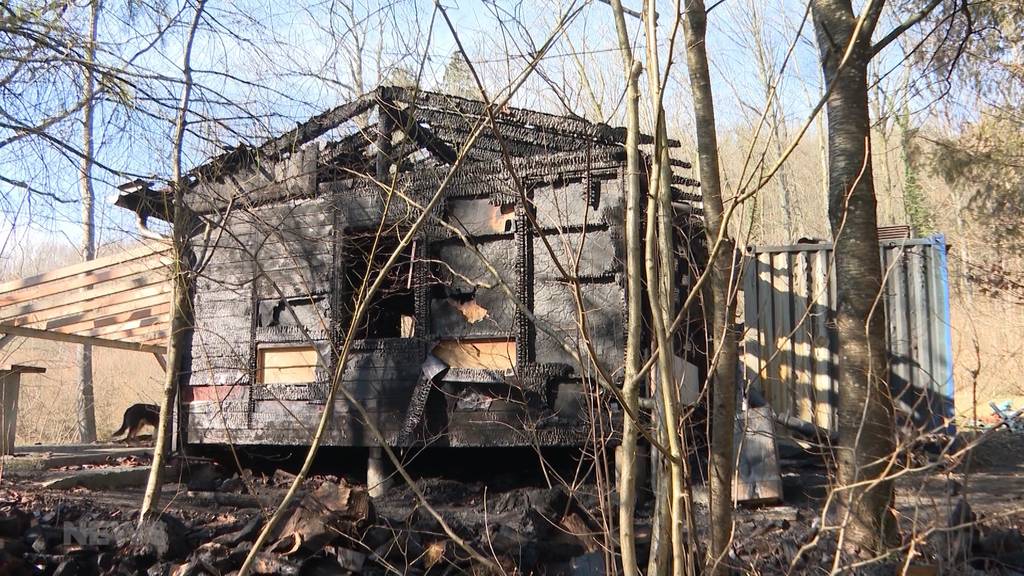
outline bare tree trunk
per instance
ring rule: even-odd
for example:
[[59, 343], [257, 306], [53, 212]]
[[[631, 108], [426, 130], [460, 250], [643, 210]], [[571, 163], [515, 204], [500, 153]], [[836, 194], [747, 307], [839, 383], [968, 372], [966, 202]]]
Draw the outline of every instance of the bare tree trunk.
[[[643, 312], [642, 304], [643, 284], [643, 256], [640, 232], [642, 187], [640, 174], [638, 80], [641, 70], [639, 62], [633, 61], [628, 73], [627, 96], [628, 135], [627, 140], [627, 163], [628, 183], [626, 209], [627, 303], [628, 308], [623, 397], [631, 414], [639, 414], [639, 399], [640, 383], [637, 377], [641, 368], [641, 356]], [[637, 448], [640, 424], [627, 415], [623, 423], [623, 439], [620, 448], [621, 455], [618, 481], [619, 499], [619, 528], [624, 574], [628, 576], [636, 574], [637, 564], [633, 526], [637, 492]]]
[[[724, 562], [732, 537], [732, 484], [735, 466], [733, 452], [736, 391], [737, 337], [732, 326], [735, 304], [730, 291], [735, 245], [726, 232], [720, 249], [711, 264], [710, 287], [715, 362], [713, 379], [709, 501], [711, 518], [711, 544], [706, 562], [711, 574], [728, 574], [728, 567]], [[684, 31], [687, 47], [687, 60], [693, 104], [706, 230], [709, 244], [715, 244], [720, 229], [725, 226], [714, 109], [706, 49], [706, 14], [703, 0], [689, 0], [686, 4]]]
[[154, 445], [153, 459], [140, 514], [140, 524], [152, 516], [159, 502], [165, 458], [168, 451], [175, 401], [178, 388], [178, 377], [183, 351], [183, 338], [189, 328], [189, 318], [191, 274], [189, 263], [190, 214], [184, 203], [185, 184], [182, 171], [182, 149], [192, 88], [191, 59], [192, 46], [205, 5], [205, 0], [198, 0], [194, 17], [189, 30], [183, 57], [183, 69], [184, 81], [176, 125], [172, 153], [173, 220], [172, 241], [173, 268], [172, 273], [171, 314], [167, 348], [167, 367], [159, 422]]
[[846, 544], [873, 552], [881, 551], [893, 538], [896, 526], [892, 516], [893, 482], [883, 476], [894, 449], [893, 408], [886, 382], [886, 364], [884, 342], [884, 311], [878, 303], [882, 277], [877, 230], [876, 199], [872, 174], [867, 86], [867, 65], [871, 57], [870, 39], [881, 3], [859, 20], [853, 13], [850, 0], [812, 0], [812, 10], [824, 74], [830, 90], [827, 103], [829, 138], [829, 218], [835, 243], [834, 260], [837, 291], [837, 322], [839, 343], [838, 406], [839, 445], [837, 455]]
[[[98, 22], [101, 6], [101, 0], [94, 0], [91, 4], [89, 27], [89, 40], [83, 56], [83, 102], [82, 153], [79, 182], [82, 202], [82, 258], [87, 261], [95, 258], [94, 202], [94, 194], [92, 173], [94, 148], [94, 135], [93, 124], [95, 105], [94, 99], [95, 85], [94, 71]], [[96, 427], [93, 382], [92, 349], [91, 345], [81, 345], [78, 356], [79, 376], [78, 426], [80, 442], [91, 443], [96, 441]]]
[[627, 157], [627, 178], [625, 226], [626, 271], [627, 281], [627, 338], [626, 342], [623, 399], [629, 409], [624, 417], [622, 439], [617, 458], [617, 486], [619, 498], [619, 542], [624, 576], [636, 576], [638, 569], [634, 526], [637, 489], [637, 449], [640, 424], [632, 419], [629, 414], [639, 414], [639, 383], [636, 377], [641, 368], [640, 348], [642, 341], [643, 305], [643, 257], [641, 236], [642, 194], [639, 141], [639, 90], [638, 86], [641, 64], [634, 58], [620, 0], [612, 1], [620, 51], [627, 80], [626, 108], [627, 136], [625, 145]]
[[[651, 166], [648, 193], [645, 245], [645, 266], [648, 298], [651, 310], [651, 323], [658, 352], [655, 385], [663, 419], [661, 424], [668, 439], [669, 455], [669, 480], [668, 501], [663, 510], [668, 522], [672, 554], [672, 571], [674, 575], [695, 574], [695, 525], [692, 514], [688, 471], [686, 467], [687, 454], [683, 447], [678, 406], [678, 389], [672, 375], [674, 348], [668, 326], [672, 318], [671, 299], [666, 297], [665, 277], [671, 278], [672, 266], [664, 265], [673, 258], [671, 232], [671, 212], [664, 209], [664, 202], [670, 193], [663, 169], [667, 167], [667, 149], [661, 120]], [[667, 226], [669, 237], [665, 238]]]
[[675, 266], [674, 213], [671, 203], [671, 173], [665, 113], [662, 96], [662, 70], [659, 62], [655, 2], [645, 2], [644, 16], [646, 37], [648, 88], [655, 119], [655, 146], [652, 155], [648, 190], [646, 248], [647, 291], [651, 309], [651, 322], [658, 351], [656, 384], [663, 411], [663, 426], [667, 435], [670, 453], [668, 506], [672, 552], [672, 574], [696, 574], [696, 524], [693, 514], [687, 462], [688, 452], [685, 447], [679, 408], [679, 387], [673, 376], [675, 352], [674, 340], [669, 330], [675, 316]]
[[[662, 453], [656, 450], [652, 450], [651, 472], [650, 476], [655, 497], [655, 503], [651, 525], [651, 541], [646, 576], [666, 576], [671, 562], [669, 545], [671, 536], [668, 523], [670, 520], [667, 508], [669, 489], [666, 458]], [[664, 445], [668, 443], [664, 428], [659, 426], [656, 431], [658, 441]], [[663, 419], [663, 415], [659, 411], [652, 415], [653, 420], [659, 421]]]
[[827, 130], [824, 119], [824, 114], [819, 114], [817, 119], [818, 139], [818, 150], [820, 170], [820, 176], [819, 183], [824, 197], [827, 198], [829, 189], [829, 155]]
[[[648, 297], [651, 308], [651, 323], [654, 329], [654, 339], [659, 351], [657, 363], [656, 385], [664, 415], [662, 425], [666, 431], [670, 456], [677, 462], [669, 462], [669, 487], [667, 512], [670, 523], [673, 575], [691, 574], [687, 567], [686, 559], [689, 555], [684, 542], [682, 524], [684, 516], [682, 493], [686, 489], [684, 477], [680, 469], [680, 462], [684, 456], [680, 446], [680, 437], [672, 385], [672, 347], [667, 332], [662, 310], [658, 263], [659, 257], [657, 232], [658, 226], [657, 220], [658, 210], [657, 200], [659, 192], [656, 190], [648, 193], [645, 245], [645, 261]], [[651, 181], [659, 180], [656, 175]]]

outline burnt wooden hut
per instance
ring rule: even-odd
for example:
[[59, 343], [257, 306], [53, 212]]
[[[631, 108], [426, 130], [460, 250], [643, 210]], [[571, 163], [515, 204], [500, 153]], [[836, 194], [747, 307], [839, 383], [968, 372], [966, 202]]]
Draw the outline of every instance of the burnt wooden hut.
[[[492, 446], [497, 445], [566, 446], [587, 441], [593, 414], [584, 394], [597, 368], [621, 381], [626, 311], [623, 250], [625, 131], [575, 118], [510, 108], [493, 111], [495, 131], [483, 102], [395, 87], [384, 87], [327, 112], [260, 146], [235, 148], [190, 171], [186, 201], [195, 223], [192, 247], [195, 272], [191, 331], [180, 379], [178, 433], [190, 444], [308, 444], [336, 372], [338, 354], [367, 274], [372, 278], [439, 189], [442, 196], [394, 265], [359, 326], [339, 382], [364, 408], [392, 445]], [[375, 446], [362, 420], [346, 398], [339, 395], [326, 445]], [[136, 183], [126, 187], [117, 204], [148, 218], [168, 219], [167, 193]], [[682, 223], [696, 217], [694, 182], [679, 176], [675, 193]], [[579, 311], [583, 311], [596, 365], [581, 344]], [[680, 252], [681, 289], [690, 261]]]

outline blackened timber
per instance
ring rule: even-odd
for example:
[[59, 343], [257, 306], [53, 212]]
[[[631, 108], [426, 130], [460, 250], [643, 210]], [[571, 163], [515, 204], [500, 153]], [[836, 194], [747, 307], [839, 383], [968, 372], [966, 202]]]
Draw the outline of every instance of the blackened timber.
[[225, 173], [220, 177], [200, 178], [192, 184], [185, 197], [189, 208], [199, 214], [209, 213], [221, 209], [233, 201], [240, 210], [271, 201], [313, 197], [316, 193], [317, 174], [319, 166], [317, 149], [308, 147], [278, 162], [264, 162]]
[[[586, 151], [569, 151], [522, 158], [512, 158], [512, 165], [519, 175], [527, 180], [544, 179], [551, 176], [562, 178], [582, 177], [587, 171]], [[470, 194], [473, 188], [508, 174], [504, 164], [500, 158], [484, 162], [473, 162], [472, 170], [462, 169], [450, 179], [446, 195], [455, 196]], [[399, 174], [397, 182], [411, 191], [435, 190], [451, 169], [447, 166], [429, 167], [424, 166], [410, 172]], [[245, 192], [245, 207], [251, 209], [266, 204], [286, 200], [301, 199], [281, 185], [262, 185]], [[371, 178], [352, 177], [331, 181], [321, 181], [315, 192], [304, 192], [305, 196], [315, 195], [330, 191], [340, 193], [343, 189], [380, 191], [380, 184]], [[596, 177], [603, 172], [614, 173], [623, 157], [621, 148], [596, 148], [592, 153], [590, 168]], [[207, 203], [210, 210], [214, 207], [211, 203]], [[463, 194], [459, 189], [467, 189]], [[515, 193], [510, 187], [507, 191]]]
[[692, 187], [699, 187], [700, 185], [699, 181], [691, 178], [677, 175], [673, 175], [671, 182], [672, 184], [685, 186]]
[[[256, 257], [248, 267], [251, 279], [249, 295], [250, 314], [248, 315], [249, 325], [249, 348], [248, 352], [245, 377], [249, 383], [257, 382], [258, 360], [258, 342], [256, 333], [259, 322], [258, 313], [260, 300], [258, 286], [261, 274]], [[253, 424], [253, 414], [255, 410], [255, 400], [250, 393], [245, 402], [245, 409], [242, 415], [245, 421], [245, 426], [250, 428]], [[248, 239], [250, 252], [257, 255], [261, 243], [266, 239], [261, 239], [258, 235], [254, 234]]]
[[369, 150], [377, 131], [376, 123], [338, 140], [327, 143], [319, 153], [319, 164], [324, 168], [329, 169], [333, 167], [363, 172], [370, 160]]
[[[415, 155], [424, 150], [423, 145], [409, 137], [392, 146], [392, 150], [390, 156], [392, 165], [396, 166], [396, 171], [401, 172], [405, 172], [418, 169], [415, 165], [420, 164], [424, 166], [435, 165], [443, 163], [436, 155], [427, 151], [422, 159]], [[425, 162], [425, 159], [429, 159], [433, 162]]]
[[[194, 338], [183, 376], [182, 412], [191, 443], [308, 444], [310, 422], [318, 418], [338, 367], [337, 352], [351, 320], [356, 280], [380, 267], [366, 245], [382, 224], [387, 229], [384, 250], [416, 219], [434, 194], [442, 194], [426, 223], [386, 280], [357, 334], [339, 383], [364, 405], [389, 444], [400, 445], [579, 445], [591, 438], [586, 409], [572, 408], [594, 363], [620, 380], [626, 314], [621, 247], [623, 148], [614, 142], [620, 131], [581, 120], [512, 109], [496, 110], [497, 126], [490, 126], [486, 104], [384, 88], [372, 95], [365, 110], [378, 106], [370, 126], [350, 122], [330, 132], [336, 142], [282, 150], [279, 158], [257, 157], [231, 170], [210, 169], [210, 176], [194, 184], [186, 201], [217, 210], [233, 205], [230, 217], [209, 219], [226, 231], [202, 242], [220, 250], [196, 284]], [[376, 443], [346, 400], [339, 400], [324, 444], [365, 446]], [[277, 376], [268, 384], [257, 368], [268, 347], [304, 360], [286, 382]], [[579, 311], [583, 311], [596, 358], [580, 350], [583, 361], [563, 348], [581, 343]], [[420, 376], [429, 352], [446, 363], [427, 380]], [[680, 185], [672, 198], [683, 203], [697, 196]], [[462, 151], [473, 129], [481, 131], [474, 147]], [[312, 346], [318, 354], [315, 367], [304, 364]], [[680, 218], [688, 236], [693, 215]]]
[[[515, 209], [515, 230], [518, 243], [518, 250], [516, 256], [516, 295], [525, 309], [532, 310], [534, 306], [533, 253], [533, 245], [528, 213], [531, 207], [520, 201]], [[521, 370], [536, 360], [533, 351], [535, 347], [535, 327], [523, 308], [517, 306], [515, 310], [514, 321], [517, 345], [516, 352], [516, 363], [517, 369]]]
[[[574, 151], [548, 154], [536, 157], [512, 158], [512, 168], [526, 181], [536, 181], [555, 176], [559, 179], [580, 178], [587, 173], [588, 167], [596, 172], [616, 169], [624, 158], [624, 152], [620, 149], [609, 149], [593, 150], [589, 165], [586, 151]], [[449, 179], [449, 190], [461, 184], [473, 185], [495, 178], [507, 177], [508, 173], [504, 162], [499, 160], [487, 163], [475, 163], [472, 170], [461, 170]], [[410, 183], [417, 187], [441, 182], [450, 170], [446, 167], [420, 170], [409, 178]], [[515, 189], [509, 188], [510, 192], [515, 193]]]
[[[501, 144], [494, 138], [492, 133], [488, 130], [477, 138], [473, 145], [466, 153], [478, 160], [500, 160], [502, 156]], [[432, 128], [439, 137], [443, 138], [457, 148], [462, 148], [470, 135], [470, 131], [465, 129], [442, 125], [432, 126]], [[548, 153], [552, 150], [533, 144], [529, 144], [511, 140], [509, 147], [510, 154], [515, 157], [530, 156]]]
[[457, 158], [458, 154], [448, 143], [434, 135], [431, 130], [418, 122], [415, 116], [402, 110], [390, 103], [385, 102], [381, 104], [380, 110], [410, 138], [422, 147], [430, 152], [440, 160], [453, 165]]
[[[488, 143], [497, 144], [497, 139], [494, 134], [495, 127], [507, 143], [514, 146], [510, 153], [515, 156], [526, 156], [547, 153], [555, 151], [569, 151], [581, 149], [587, 141], [579, 138], [555, 133], [549, 134], [538, 134], [534, 131], [514, 123], [498, 121], [494, 127], [488, 126], [483, 129], [474, 146]], [[419, 113], [419, 118], [460, 148], [474, 130], [475, 123], [472, 119], [445, 112], [424, 110]]]
[[[330, 330], [332, 343], [343, 343], [346, 331], [351, 321], [351, 316], [346, 285], [348, 263], [344, 257], [346, 244], [344, 230], [344, 217], [340, 208], [343, 200], [343, 193], [328, 191], [327, 198], [333, 208], [331, 211], [334, 225], [331, 236], [333, 259], [331, 285]], [[313, 400], [325, 403], [330, 391], [330, 384], [315, 384], [312, 393]], [[341, 346], [334, 345], [330, 347], [330, 366], [333, 381], [335, 371], [340, 361]], [[325, 193], [322, 184], [319, 193]]]
[[263, 161], [276, 159], [287, 153], [292, 152], [304, 144], [322, 135], [346, 121], [369, 110], [377, 101], [377, 93], [370, 93], [314, 117], [291, 130], [256, 147], [240, 146], [211, 160], [202, 166], [194, 170], [190, 174], [202, 177], [217, 176], [221, 173], [249, 163], [256, 159]]
[[392, 134], [394, 126], [394, 121], [385, 111], [387, 106], [386, 102], [382, 100], [378, 106], [379, 114], [376, 145], [377, 149], [376, 158], [376, 177], [378, 182], [385, 183], [389, 182], [389, 177], [391, 164], [392, 146]]
[[154, 190], [147, 185], [134, 191], [121, 193], [115, 201], [115, 205], [130, 210], [144, 219], [151, 217], [155, 217], [166, 222], [171, 222], [172, 202], [167, 190]]
[[[551, 133], [577, 138], [584, 137], [604, 144], [621, 144], [625, 142], [626, 132], [625, 128], [614, 128], [602, 123], [594, 123], [579, 117], [558, 115], [510, 107], [495, 111], [495, 119], [500, 122], [518, 125], [540, 134]], [[480, 120], [487, 118], [487, 106], [484, 102], [445, 94], [434, 93], [397, 87], [381, 87], [380, 90], [394, 100], [408, 103], [418, 108], [445, 112], [453, 111], [464, 117], [472, 117]], [[651, 135], [640, 134], [640, 144], [653, 144], [654, 140]], [[668, 139], [668, 147], [680, 147], [680, 141], [673, 139]]]
[[[449, 179], [445, 194], [447, 198], [478, 197], [487, 197], [497, 192], [517, 196], [502, 161], [473, 163], [473, 170], [461, 170]], [[513, 166], [525, 183], [534, 183], [553, 180], [580, 179], [586, 172], [585, 152], [568, 152], [548, 155], [534, 159], [526, 158], [513, 158]], [[399, 174], [396, 185], [415, 198], [427, 199], [427, 194], [434, 192], [450, 170], [447, 166], [435, 167], [422, 167], [413, 172]], [[366, 178], [352, 178], [319, 183], [320, 194], [329, 193], [336, 195], [343, 204], [357, 197], [380, 195], [383, 191], [378, 183]], [[592, 161], [592, 168], [595, 178], [600, 176], [613, 177], [621, 157], [621, 151], [609, 150], [605, 152], [595, 152]]]
[[[614, 130], [605, 124], [597, 124], [581, 119], [507, 107], [497, 111], [495, 115], [499, 120], [525, 126], [531, 126], [541, 131], [548, 131], [573, 136], [586, 136], [611, 143], [616, 143], [613, 138]], [[381, 93], [387, 95], [389, 100], [402, 101], [420, 109], [451, 111], [463, 116], [481, 118], [487, 117], [487, 105], [483, 102], [450, 95], [414, 90], [398, 87], [381, 87]]]
[[[494, 117], [500, 122], [518, 125], [541, 134], [546, 133], [559, 134], [575, 138], [584, 137], [600, 143], [613, 144], [622, 144], [625, 140], [625, 128], [613, 128], [603, 123], [594, 123], [579, 117], [558, 115], [510, 107], [506, 107], [495, 111]], [[455, 96], [396, 87], [383, 87], [379, 89], [391, 99], [408, 103], [418, 108], [440, 111], [453, 111], [461, 116], [482, 119], [487, 117], [487, 104], [480, 101]], [[641, 135], [641, 144], [653, 144], [653, 136]], [[669, 140], [669, 147], [677, 147], [681, 144], [676, 140]]]
[[680, 189], [680, 188], [674, 186], [670, 188], [673, 202], [699, 203], [703, 201], [701, 194], [694, 192]]
[[429, 333], [430, 315], [431, 270], [428, 260], [427, 240], [421, 233], [421, 236], [415, 239], [412, 251], [413, 256], [412, 267], [415, 314], [414, 336], [421, 337]]

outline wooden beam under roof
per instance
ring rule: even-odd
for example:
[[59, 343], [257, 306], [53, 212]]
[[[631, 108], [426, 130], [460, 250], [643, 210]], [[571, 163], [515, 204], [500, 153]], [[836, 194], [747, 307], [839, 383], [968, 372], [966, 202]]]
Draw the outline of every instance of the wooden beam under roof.
[[[72, 303], [78, 304], [91, 301], [90, 306], [96, 306], [95, 300], [108, 296], [120, 295], [125, 299], [131, 299], [134, 291], [153, 286], [163, 285], [168, 282], [167, 278], [157, 275], [140, 273], [133, 276], [102, 283], [85, 292], [68, 295], [55, 294], [46, 296], [39, 296], [30, 292], [24, 293], [13, 303], [8, 307], [0, 308], [0, 321], [5, 323], [18, 317], [35, 314]], [[111, 303], [122, 300], [114, 299]]]
[[142, 344], [153, 345], [163, 351], [166, 347], [166, 342], [168, 334], [167, 325], [161, 326], [153, 326], [124, 331], [117, 333], [106, 335], [105, 339], [115, 339]]
[[142, 344], [151, 344], [158, 345], [161, 349], [165, 348], [165, 344], [167, 331], [167, 322], [143, 326], [115, 332], [109, 332], [95, 337], [111, 340], [125, 341]]
[[156, 256], [153, 262], [148, 262], [148, 258], [143, 261], [138, 261], [138, 266], [133, 266], [137, 261], [125, 262], [58, 280], [42, 282], [10, 292], [0, 291], [0, 307], [28, 299], [35, 301], [47, 297], [97, 285], [115, 280], [149, 274], [159, 278], [159, 271], [154, 268], [170, 265], [171, 261], [170, 257]]
[[117, 292], [100, 294], [90, 293], [88, 298], [72, 301], [61, 305], [50, 307], [45, 304], [38, 304], [43, 307], [35, 308], [31, 302], [19, 306], [12, 311], [0, 310], [0, 323], [18, 326], [24, 326], [61, 319], [72, 318], [86, 319], [108, 308], [115, 308], [119, 311], [145, 306], [140, 300], [149, 302], [151, 298], [161, 297], [168, 302], [170, 286], [166, 280], [141, 287], [131, 287]]
[[[496, 109], [494, 115], [497, 121], [504, 124], [511, 124], [540, 133], [556, 134], [574, 138], [585, 138], [606, 144], [621, 144], [625, 142], [626, 129], [621, 127], [612, 127], [603, 123], [590, 121], [575, 115], [561, 115], [507, 106], [501, 109]], [[377, 89], [389, 99], [409, 104], [415, 108], [422, 108], [440, 112], [453, 113], [468, 119], [487, 117], [487, 106], [483, 101], [427, 91], [397, 87], [382, 87]], [[653, 144], [654, 138], [647, 134], [640, 134], [640, 144]], [[669, 148], [681, 147], [681, 143], [675, 139], [668, 139]]]
[[69, 334], [23, 327], [17, 327], [0, 324], [0, 333], [29, 338], [34, 338], [46, 340], [113, 348], [126, 350], [164, 353], [165, 346], [138, 343]]
[[378, 91], [375, 90], [325, 112], [315, 116], [300, 124], [295, 128], [256, 147], [241, 146], [217, 157], [190, 172], [193, 175], [211, 175], [223, 170], [231, 170], [249, 160], [257, 158], [263, 161], [272, 160], [296, 149], [335, 128], [341, 124], [371, 109], [378, 101]]
[[87, 336], [101, 336], [107, 333], [113, 332], [132, 327], [145, 326], [168, 321], [169, 317], [170, 302], [165, 302], [160, 305], [141, 309], [102, 319], [84, 326], [70, 327], [63, 328], [57, 331], [68, 333], [75, 333]]
[[450, 164], [454, 164], [458, 156], [458, 152], [442, 139], [438, 137], [428, 128], [422, 126], [414, 114], [410, 114], [408, 110], [403, 110], [391, 103], [382, 103], [381, 110], [390, 117], [399, 130], [403, 132], [421, 147], [427, 150], [441, 161]]
[[[511, 107], [506, 107], [495, 111], [495, 117], [498, 121], [570, 136], [592, 138], [598, 141], [609, 143], [621, 143], [616, 130], [605, 124], [594, 123], [578, 117], [558, 115]], [[387, 95], [385, 99], [399, 101], [409, 104], [416, 108], [426, 108], [443, 111], [469, 117], [485, 117], [487, 113], [487, 105], [482, 101], [420, 90], [397, 87], [383, 87], [378, 90]]]
[[83, 336], [94, 337], [101, 337], [113, 334], [129, 333], [136, 334], [139, 329], [146, 328], [148, 332], [157, 328], [162, 329], [164, 325], [169, 324], [169, 313], [165, 312], [164, 314], [152, 315], [127, 321], [95, 328], [88, 330], [76, 331], [75, 333]]
[[[116, 303], [108, 306], [92, 307], [79, 313], [63, 316], [46, 322], [44, 328], [51, 330], [73, 331], [91, 326], [96, 327], [119, 321], [137, 318], [140, 312], [169, 307], [169, 297], [166, 290], [160, 292], [155, 295]], [[15, 324], [17, 325], [26, 325], [36, 322], [29, 317], [29, 322]]]
[[146, 244], [139, 247], [128, 249], [123, 252], [63, 267], [33, 276], [9, 281], [0, 284], [0, 307], [11, 298], [12, 293], [39, 285], [94, 272], [103, 268], [146, 258], [163, 256], [170, 249], [165, 246]]
[[170, 248], [161, 243], [148, 243], [122, 250], [117, 253], [90, 261], [77, 263], [29, 277], [0, 284], [0, 333], [7, 338], [15, 336], [131, 350], [152, 351], [163, 350], [164, 346], [151, 341], [166, 333], [170, 285], [168, 274]]

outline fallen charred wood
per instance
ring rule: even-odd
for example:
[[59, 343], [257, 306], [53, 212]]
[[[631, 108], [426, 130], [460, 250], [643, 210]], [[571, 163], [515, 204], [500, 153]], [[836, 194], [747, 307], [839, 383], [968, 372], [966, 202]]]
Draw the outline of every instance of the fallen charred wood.
[[774, 418], [775, 422], [791, 430], [809, 438], [814, 439], [826, 440], [829, 442], [836, 442], [838, 437], [838, 432], [831, 433], [809, 421], [803, 420], [792, 415], [787, 412], [782, 413], [775, 413]]
[[[187, 491], [186, 495], [197, 502], [242, 508], [261, 508], [275, 505], [282, 498], [280, 493], [265, 493], [256, 495], [214, 491]], [[299, 491], [298, 495], [300, 498], [305, 495], [306, 491]]]

